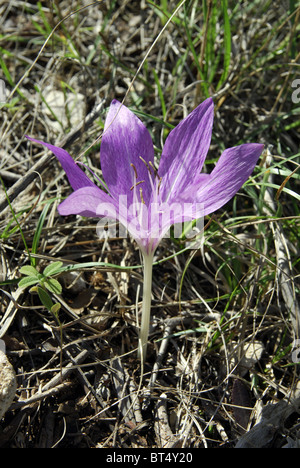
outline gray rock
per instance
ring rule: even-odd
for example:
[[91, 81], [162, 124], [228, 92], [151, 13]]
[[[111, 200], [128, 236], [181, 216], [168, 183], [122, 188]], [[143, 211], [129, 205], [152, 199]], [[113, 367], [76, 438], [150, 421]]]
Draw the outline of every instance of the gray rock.
[[15, 396], [17, 385], [16, 375], [12, 366], [8, 360], [6, 354], [0, 350], [0, 421], [4, 415], [11, 405]]

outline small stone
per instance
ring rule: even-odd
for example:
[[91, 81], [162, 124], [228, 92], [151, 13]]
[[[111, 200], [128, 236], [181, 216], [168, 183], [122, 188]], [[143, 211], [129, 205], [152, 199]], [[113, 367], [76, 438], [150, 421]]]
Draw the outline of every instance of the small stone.
[[42, 110], [47, 123], [55, 130], [61, 131], [62, 128], [68, 128], [68, 126], [75, 127], [84, 119], [86, 111], [85, 97], [83, 94], [79, 93], [64, 92], [51, 87], [52, 86], [47, 86], [43, 92], [44, 101], [42, 103]]
[[15, 373], [13, 368], [4, 352], [0, 351], [0, 421], [10, 407], [14, 399], [17, 387], [17, 382]]
[[264, 344], [260, 341], [254, 341], [250, 343], [244, 343], [243, 345], [239, 345], [234, 342], [228, 346], [228, 350], [230, 354], [230, 363], [231, 367], [236, 367], [240, 376], [242, 377], [255, 366], [255, 365], [262, 357], [264, 350]]
[[263, 354], [264, 350], [264, 346], [262, 342], [258, 341], [255, 341], [251, 343], [246, 343], [244, 346], [244, 355], [241, 360], [239, 364], [239, 366], [243, 373], [245, 373], [253, 367], [261, 358]]

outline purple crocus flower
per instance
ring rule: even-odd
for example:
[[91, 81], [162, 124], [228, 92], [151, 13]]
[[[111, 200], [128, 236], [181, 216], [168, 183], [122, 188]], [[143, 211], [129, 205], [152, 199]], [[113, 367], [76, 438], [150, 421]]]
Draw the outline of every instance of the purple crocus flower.
[[211, 140], [214, 110], [213, 101], [210, 97], [195, 109], [168, 134], [162, 153], [158, 169], [154, 167], [154, 149], [150, 134], [140, 119], [125, 106], [114, 99], [111, 104], [106, 120], [101, 145], [100, 155], [102, 174], [106, 185], [105, 189], [99, 188], [82, 170], [65, 150], [47, 143], [27, 137], [29, 140], [42, 144], [54, 153], [60, 162], [74, 191], [59, 205], [58, 210], [61, 215], [80, 215], [89, 217], [110, 218], [120, 221], [128, 230], [140, 247], [144, 260], [144, 290], [141, 332], [141, 350], [143, 359], [145, 355], [149, 324], [153, 254], [158, 244], [171, 225], [196, 219], [211, 213], [223, 206], [234, 196], [251, 174], [263, 149], [263, 145], [254, 143], [245, 144], [224, 150], [211, 174], [201, 173]]
[[237, 192], [252, 172], [263, 149], [262, 144], [246, 144], [225, 150], [211, 174], [200, 173], [210, 145], [213, 121], [213, 102], [211, 98], [206, 100], [193, 111], [174, 129], [170, 132], [163, 149], [158, 170], [154, 169], [154, 150], [149, 132], [140, 120], [127, 108], [116, 100], [112, 102], [106, 119], [100, 154], [102, 174], [107, 187], [107, 191], [100, 188], [88, 177], [65, 150], [47, 143], [27, 137], [32, 141], [42, 144], [52, 151], [59, 160], [74, 191], [68, 198], [59, 205], [58, 210], [61, 215], [80, 215], [90, 217], [104, 217], [118, 220], [126, 226], [144, 253], [151, 254], [171, 225], [178, 222], [189, 221], [211, 213], [226, 204]]

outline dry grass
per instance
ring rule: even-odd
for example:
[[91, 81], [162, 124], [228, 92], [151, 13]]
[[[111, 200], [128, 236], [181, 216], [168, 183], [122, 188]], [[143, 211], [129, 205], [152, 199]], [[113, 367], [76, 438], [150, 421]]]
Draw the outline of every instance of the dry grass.
[[[0, 445], [4, 447], [127, 447], [131, 448], [182, 447], [234, 447], [245, 433], [250, 446], [278, 447], [299, 442], [299, 365], [291, 359], [299, 329], [299, 194], [299, 104], [292, 102], [292, 83], [299, 73], [297, 41], [299, 37], [299, 6], [282, 2], [229, 2], [229, 29], [219, 1], [204, 13], [201, 2], [187, 1], [154, 44], [167, 19], [165, 2], [127, 1], [99, 2], [77, 12], [84, 2], [44, 2], [40, 4], [16, 1], [0, 2], [0, 76], [11, 93], [1, 110], [0, 133], [0, 174], [12, 205], [10, 209], [2, 186], [0, 231], [1, 273], [0, 338], [5, 341], [7, 353], [17, 373], [18, 388], [14, 404], [1, 422]], [[95, 220], [76, 217], [60, 218], [56, 209], [60, 199], [71, 191], [58, 163], [23, 138], [26, 133], [57, 145], [63, 143], [73, 156], [87, 163], [100, 177], [99, 140], [107, 109], [113, 97], [122, 100], [140, 115], [152, 134], [158, 157], [168, 130], [209, 94], [215, 96], [216, 111], [212, 143], [207, 163], [208, 172], [224, 148], [251, 141], [265, 143], [267, 149], [251, 179], [227, 206], [207, 220], [202, 251], [185, 250], [183, 242], [166, 238], [158, 248], [154, 269], [152, 323], [148, 356], [143, 375], [136, 354], [137, 341], [136, 308], [141, 299], [142, 279], [138, 249], [131, 239], [98, 240]], [[18, 290], [19, 267], [30, 264], [24, 241], [41, 270], [55, 259], [78, 266], [72, 275], [58, 275], [64, 291], [52, 299], [62, 305], [57, 318], [53, 316], [29, 290]], [[260, 421], [264, 406], [264, 417], [273, 427], [271, 436], [262, 423], [258, 437], [249, 430]], [[32, 245], [46, 203], [50, 202], [37, 248]], [[52, 96], [63, 99], [63, 112], [53, 105]], [[100, 267], [80, 268], [83, 262], [102, 262]], [[227, 63], [228, 38], [231, 34], [231, 56]], [[147, 53], [147, 59], [136, 77], [135, 73]], [[167, 2], [170, 13], [177, 2]], [[272, 421], [266, 411], [274, 409]]]

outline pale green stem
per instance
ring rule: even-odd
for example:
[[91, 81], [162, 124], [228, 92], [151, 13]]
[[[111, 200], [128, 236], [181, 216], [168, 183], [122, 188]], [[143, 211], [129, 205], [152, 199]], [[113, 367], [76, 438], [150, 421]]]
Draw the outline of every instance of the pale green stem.
[[149, 331], [150, 318], [151, 308], [151, 302], [152, 280], [153, 258], [153, 253], [148, 254], [143, 252], [144, 270], [143, 298], [141, 325], [139, 337], [139, 343], [138, 356], [144, 364], [146, 356], [147, 346]]

